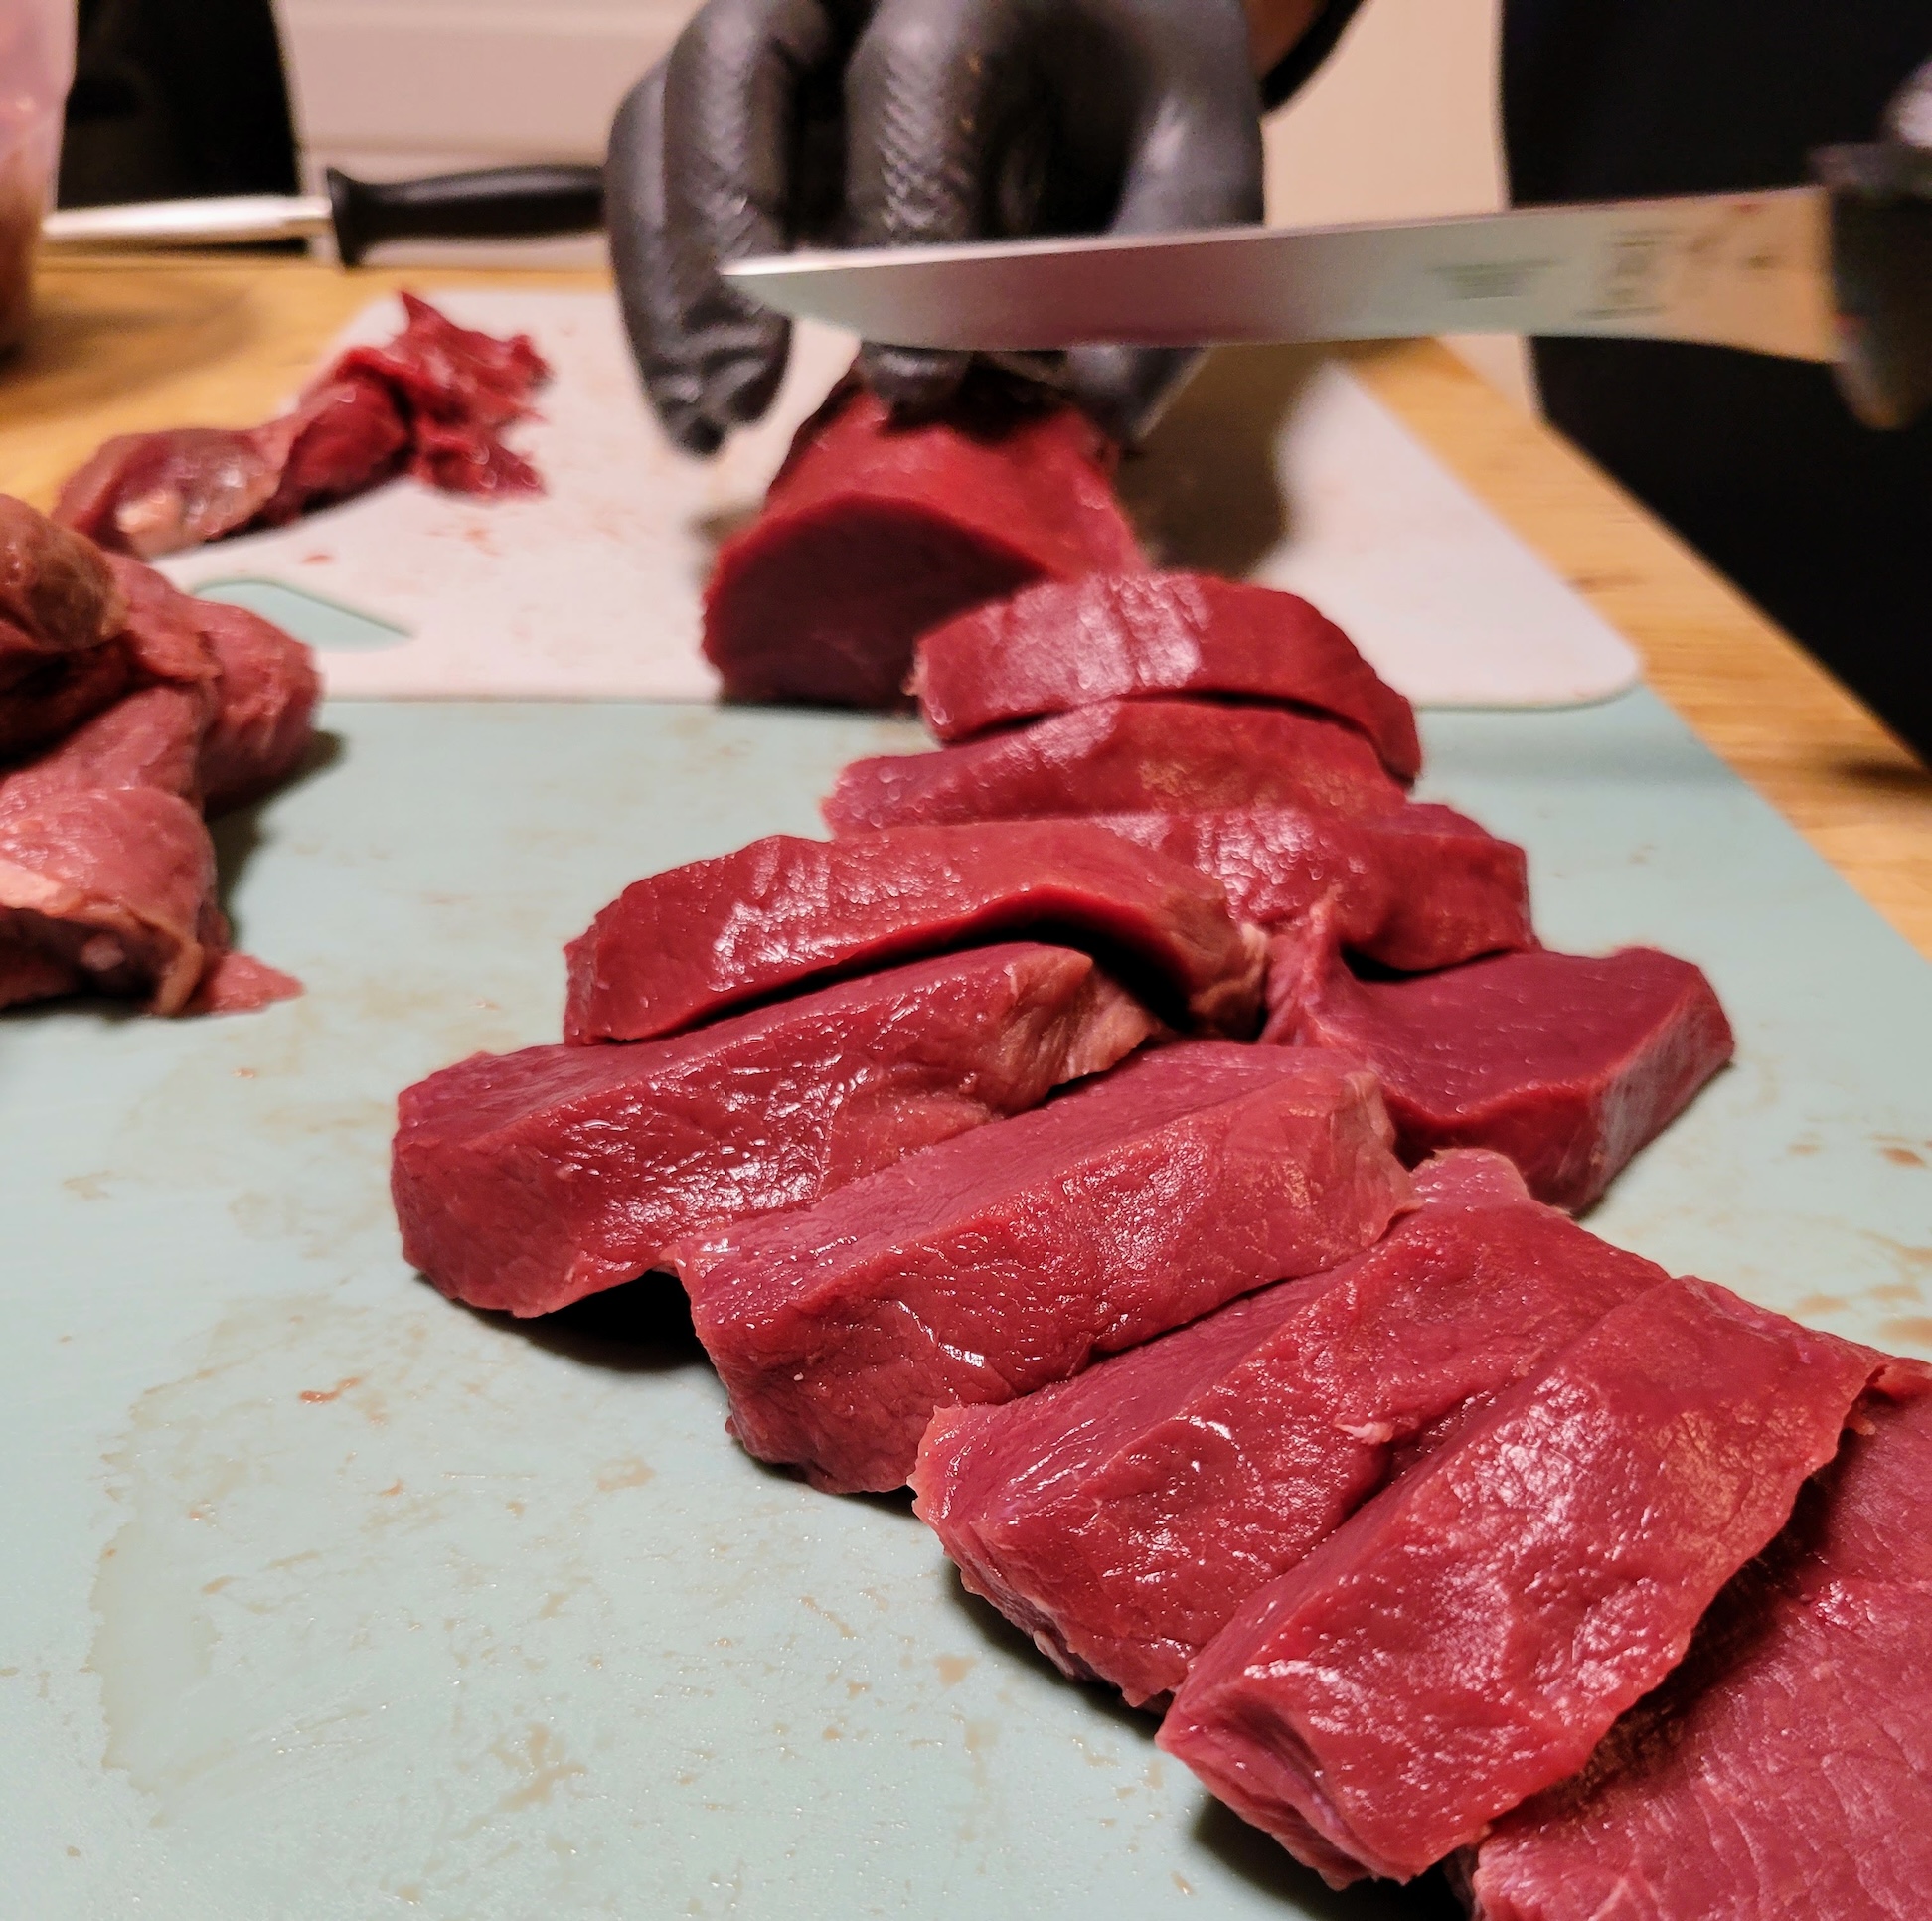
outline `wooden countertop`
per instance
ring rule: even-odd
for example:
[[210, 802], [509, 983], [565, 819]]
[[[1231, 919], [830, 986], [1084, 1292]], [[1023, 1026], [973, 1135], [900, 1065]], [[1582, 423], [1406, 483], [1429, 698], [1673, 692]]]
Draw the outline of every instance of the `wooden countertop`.
[[[1923, 954], [1932, 959], [1932, 774], [1809, 657], [1557, 436], [1539, 427], [1434, 342], [1352, 349], [1356, 369], [1439, 456], [1641, 650], [1651, 685], [1740, 776], [1765, 796]], [[328, 339], [377, 292], [404, 283], [597, 286], [598, 274], [376, 269], [350, 273], [302, 259], [76, 259], [43, 268], [34, 330], [18, 356], [0, 365], [0, 489], [46, 507], [64, 476], [110, 433], [193, 423], [247, 424], [265, 417], [305, 378]]]

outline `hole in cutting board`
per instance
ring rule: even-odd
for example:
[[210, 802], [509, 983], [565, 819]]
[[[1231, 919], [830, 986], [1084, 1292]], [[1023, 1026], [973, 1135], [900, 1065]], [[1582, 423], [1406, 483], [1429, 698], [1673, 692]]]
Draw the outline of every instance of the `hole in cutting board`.
[[374, 651], [403, 644], [409, 637], [405, 629], [333, 600], [270, 578], [241, 576], [200, 582], [191, 591], [199, 597], [240, 606], [270, 621], [320, 651]]

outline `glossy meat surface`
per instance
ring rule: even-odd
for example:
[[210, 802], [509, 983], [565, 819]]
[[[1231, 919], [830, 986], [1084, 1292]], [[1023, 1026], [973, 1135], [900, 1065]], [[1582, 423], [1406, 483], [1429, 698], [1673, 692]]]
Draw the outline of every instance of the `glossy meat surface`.
[[1280, 805], [1352, 816], [1393, 813], [1403, 805], [1403, 791], [1381, 766], [1370, 744], [1353, 729], [1281, 709], [1220, 707], [1206, 703], [1151, 699], [1097, 704], [1003, 733], [926, 753], [862, 759], [844, 768], [821, 811], [837, 836], [918, 822], [1157, 811], [1180, 812]]
[[908, 828], [831, 843], [779, 835], [637, 881], [568, 946], [569, 983], [564, 1031], [567, 1041], [634, 1040], [681, 1031], [732, 1008], [825, 975], [991, 939], [1037, 936], [1093, 948], [1150, 991], [1144, 996], [1179, 1021], [1248, 1037], [1257, 1027], [1265, 944], [1231, 917], [1219, 884], [1182, 862], [1147, 856], [1101, 828], [1068, 820]]
[[1269, 977], [1266, 1040], [1345, 1050], [1365, 1059], [1380, 1078], [1403, 1155], [1413, 1160], [1447, 1146], [1488, 1146], [1515, 1160], [1536, 1198], [1575, 1212], [1598, 1199], [1618, 1172], [1681, 1111], [1734, 1051], [1731, 1030], [1710, 984], [1697, 967], [1653, 949], [1631, 948], [1600, 958], [1532, 951], [1495, 956], [1398, 982], [1358, 980], [1334, 956], [1326, 938], [1277, 937]]
[[907, 705], [902, 689], [918, 635], [964, 610], [1036, 580], [1143, 567], [1139, 546], [1111, 488], [1116, 449], [1071, 406], [1023, 404], [978, 380], [943, 416], [919, 423], [894, 422], [869, 390], [844, 383], [800, 430], [755, 522], [724, 545], [706, 595], [704, 648], [730, 699], [888, 709]]
[[1113, 699], [1185, 694], [1234, 697], [1302, 706], [1354, 725], [1372, 741], [1391, 775], [1413, 781], [1422, 759], [1412, 707], [1370, 668], [1344, 632], [1299, 595], [1205, 574], [1162, 570], [1044, 582], [960, 616], [927, 634], [918, 645], [911, 684], [927, 723], [941, 740], [961, 740], [1000, 726]]
[[20, 672], [96, 649], [119, 629], [124, 613], [115, 584], [100, 554], [90, 542], [61, 527], [21, 501], [0, 493], [0, 693], [4, 693]]
[[[56, 742], [0, 771], [0, 1006], [86, 991], [143, 999], [156, 1014], [240, 1011], [300, 991], [293, 979], [230, 951], [228, 926], [216, 903], [216, 863], [202, 813], [256, 796], [286, 777], [308, 748], [318, 684], [308, 649], [255, 616], [183, 595], [152, 569], [123, 556], [109, 556], [103, 570], [118, 631], [73, 664], [111, 663], [107, 701], [95, 712], [74, 715]], [[20, 687], [0, 694], [0, 739], [19, 735]]]
[[391, 1182], [407, 1257], [444, 1291], [477, 1306], [540, 1315], [651, 1269], [672, 1239], [753, 1214], [804, 1204], [910, 1152], [1042, 1101], [1056, 1084], [1107, 1068], [1149, 1034], [1150, 1019], [1084, 956], [1058, 948], [1016, 943], [904, 966], [725, 1020], [674, 1040], [600, 1047], [539, 1046], [506, 1056], [475, 1055], [402, 1093]]
[[1507, 1815], [1473, 1855], [1475, 1921], [1919, 1921], [1932, 1888], [1932, 1399], [1920, 1394], [1898, 1403], [1873, 1398], [1859, 1409], [1839, 1461], [1806, 1488], [1787, 1530], [1718, 1597], [1679, 1671], [1612, 1730], [1581, 1775]]
[[1609, 1310], [1667, 1278], [1655, 1265], [1607, 1244], [1531, 1199], [1502, 1157], [1463, 1149], [1426, 1164], [1416, 1174], [1417, 1210], [1398, 1219], [1377, 1246], [1336, 1269], [1247, 1298], [1020, 1402], [940, 1411], [926, 1434], [913, 1480], [919, 1507], [973, 1590], [997, 1605], [1069, 1674], [1108, 1680], [1138, 1706], [1179, 1686], [1193, 1661], [1251, 1593], [1293, 1566], [1392, 1478], [1431, 1454], [1498, 1393], [1542, 1364]]
[[1476, 1840], [1509, 1808], [1580, 1769], [1618, 1717], [1671, 1673], [1715, 1594], [1784, 1526], [1804, 1480], [1836, 1455], [1844, 1421], [1882, 1358], [1758, 1309], [1707, 1283], [1667, 1280], [1609, 1313], [1541, 1371], [1510, 1390], [1458, 1439], [1361, 1510], [1293, 1570], [1255, 1593], [1195, 1664], [1158, 1738], [1214, 1792], [1337, 1886], [1368, 1872], [1405, 1880]]
[[364, 491], [402, 469], [445, 490], [479, 493], [531, 489], [541, 484], [529, 463], [502, 443], [502, 429], [533, 410], [532, 396], [550, 371], [524, 335], [505, 341], [457, 326], [433, 307], [404, 292], [405, 328], [386, 344], [348, 349], [316, 379], [290, 412], [252, 429], [190, 427], [119, 436], [105, 442], [64, 485], [53, 516], [109, 549], [149, 560], [254, 526], [281, 525], [315, 506]]
[[1321, 910], [1344, 949], [1405, 973], [1439, 968], [1491, 953], [1533, 947], [1525, 852], [1443, 805], [1412, 803], [1396, 811], [1348, 818], [1296, 808], [1255, 806], [1197, 812], [1150, 811], [1097, 816], [1096, 824], [1152, 850], [1187, 863], [1220, 880], [1238, 917], [1264, 926], [1304, 922]]
[[1386, 1122], [1368, 1075], [1321, 1054], [1191, 1041], [1154, 1050], [1041, 1110], [916, 1155], [806, 1209], [685, 1245], [677, 1253], [699, 1333], [730, 1393], [734, 1431], [753, 1455], [800, 1466], [817, 1485], [836, 1491], [894, 1489], [907, 1479], [929, 1417], [946, 1404], [1000, 1402], [1076, 1373], [1098, 1356], [1134, 1346], [1271, 1281], [1324, 1268], [1371, 1243], [1409, 1200], [1410, 1182], [1388, 1151]]

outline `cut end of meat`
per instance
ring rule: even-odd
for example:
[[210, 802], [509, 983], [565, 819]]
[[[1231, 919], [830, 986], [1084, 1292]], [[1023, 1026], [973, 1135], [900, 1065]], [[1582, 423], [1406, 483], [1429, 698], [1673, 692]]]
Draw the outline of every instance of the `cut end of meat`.
[[1630, 1159], [1672, 1121], [1733, 1053], [1733, 1035], [1709, 982], [1695, 966], [1652, 949], [1634, 947], [1599, 959], [1536, 951], [1497, 956], [1401, 981], [1357, 980], [1334, 954], [1331, 929], [1275, 938], [1264, 1040], [1340, 1049], [1365, 1060], [1381, 1081], [1404, 1157], [1415, 1160], [1443, 1146], [1491, 1147], [1516, 1161], [1536, 1198], [1577, 1212], [1593, 1203]]
[[977, 381], [944, 417], [919, 423], [895, 422], [878, 399], [854, 382], [843, 385], [799, 434], [756, 522], [724, 546], [706, 596], [704, 649], [732, 700], [892, 709], [907, 705], [902, 689], [918, 636], [941, 621], [1034, 580], [1145, 565], [1110, 486], [1114, 452], [1077, 410], [1058, 404], [1021, 404], [997, 385]]
[[96, 545], [51, 520], [20, 500], [0, 493], [0, 694], [11, 688], [18, 673], [53, 660], [69, 659], [98, 648], [120, 629], [125, 612], [118, 589]]
[[1829, 1460], [1878, 1358], [1697, 1282], [1667, 1280], [1613, 1309], [1537, 1373], [1501, 1396], [1478, 1423], [1345, 1522], [1293, 1570], [1254, 1593], [1194, 1665], [1157, 1738], [1230, 1805], [1336, 1883], [1362, 1871], [1405, 1881], [1478, 1840], [1513, 1806], [1578, 1770], [1616, 1719], [1670, 1674], [1718, 1589], [1784, 1525], [1804, 1481]]
[[1115, 699], [1189, 695], [1268, 702], [1301, 708], [1354, 726], [1373, 742], [1390, 774], [1407, 783], [1421, 770], [1421, 749], [1411, 705], [1378, 677], [1340, 628], [1298, 595], [1197, 573], [1171, 571], [1092, 575], [1072, 581], [1046, 581], [959, 617], [923, 637], [909, 685], [932, 731], [945, 742], [968, 738], [1006, 725]]
[[1001, 939], [1034, 937], [1082, 947], [1175, 1023], [1247, 1038], [1257, 1028], [1266, 940], [1230, 917], [1219, 882], [1186, 864], [1135, 849], [1097, 825], [1069, 819], [915, 827], [829, 843], [779, 835], [635, 882], [569, 946], [564, 1038], [572, 1043], [645, 1039], [681, 1032], [724, 1013], [863, 968]]

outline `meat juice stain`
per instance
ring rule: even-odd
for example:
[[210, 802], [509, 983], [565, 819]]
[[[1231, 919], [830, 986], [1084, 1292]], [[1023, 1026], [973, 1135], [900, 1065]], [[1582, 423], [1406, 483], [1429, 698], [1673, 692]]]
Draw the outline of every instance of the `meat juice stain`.
[[1928, 1358], [1932, 1358], [1932, 1316], [1916, 1316], [1891, 1319], [1881, 1324], [1881, 1333], [1887, 1341], [1920, 1349]]

